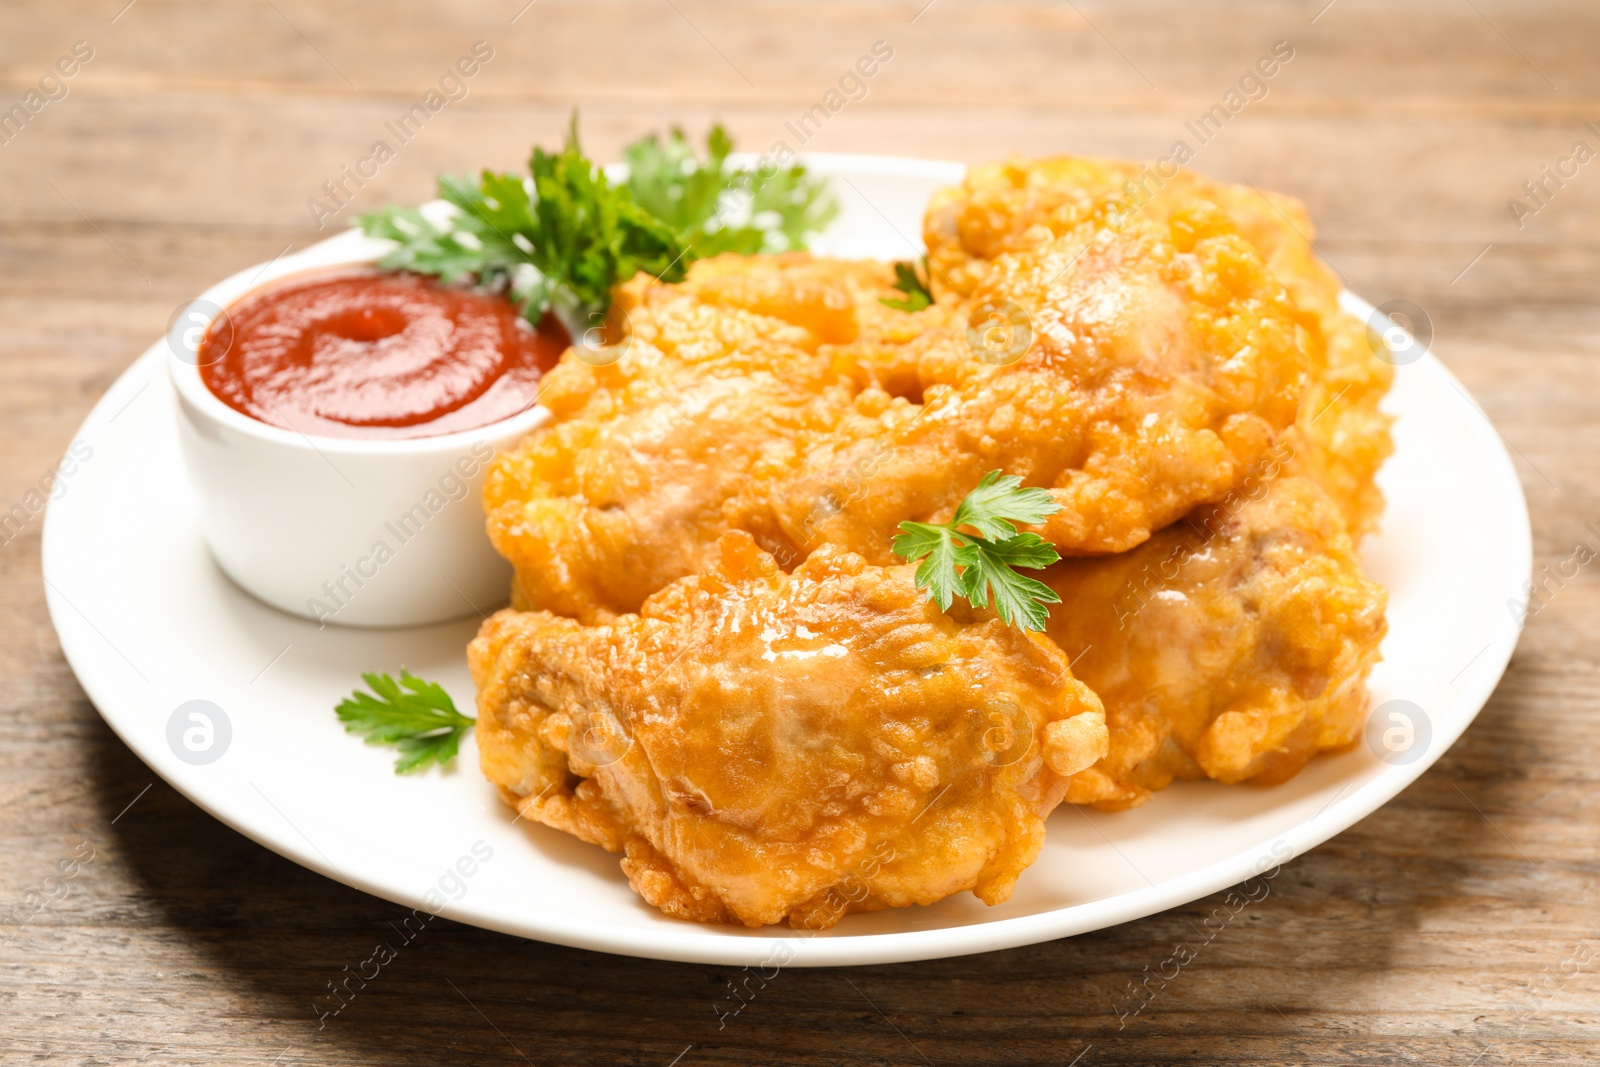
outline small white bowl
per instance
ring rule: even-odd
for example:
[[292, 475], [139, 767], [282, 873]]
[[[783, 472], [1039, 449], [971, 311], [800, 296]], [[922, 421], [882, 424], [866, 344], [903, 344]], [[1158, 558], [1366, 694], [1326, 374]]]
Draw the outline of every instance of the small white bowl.
[[169, 370], [176, 392], [181, 451], [198, 499], [203, 533], [217, 563], [239, 586], [276, 608], [326, 623], [375, 627], [417, 626], [493, 610], [507, 599], [512, 570], [488, 542], [481, 496], [484, 473], [495, 452], [510, 447], [550, 416], [540, 405], [481, 428], [433, 437], [397, 440], [366, 440], [310, 436], [259, 422], [222, 402], [204, 385], [198, 364], [198, 343], [217, 314], [250, 293], [289, 276], [332, 268], [369, 266], [391, 246], [351, 230], [297, 254], [234, 274], [179, 310], [168, 330]]

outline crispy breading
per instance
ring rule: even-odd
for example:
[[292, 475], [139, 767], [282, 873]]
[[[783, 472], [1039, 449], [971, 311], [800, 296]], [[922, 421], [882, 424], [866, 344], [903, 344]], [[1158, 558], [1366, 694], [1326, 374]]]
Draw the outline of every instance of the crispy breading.
[[1291, 469], [1317, 477], [1338, 504], [1355, 535], [1371, 532], [1384, 505], [1373, 478], [1392, 449], [1388, 419], [1377, 407], [1393, 380], [1393, 366], [1380, 355], [1383, 348], [1364, 323], [1339, 309], [1339, 282], [1311, 247], [1315, 231], [1303, 204], [1292, 197], [1224, 183], [1182, 169], [1167, 177], [1151, 165], [1076, 156], [995, 163], [973, 168], [961, 186], [937, 193], [926, 216], [924, 234], [934, 276], [959, 294], [979, 294], [1005, 257], [1079, 230], [1089, 221], [1117, 230], [1145, 221], [1180, 218], [1200, 201], [1218, 206], [1265, 261], [1273, 277], [1286, 286], [1301, 314], [1300, 325], [1316, 337], [1306, 345], [1309, 379], [1291, 437], [1297, 440]]
[[1097, 767], [1075, 779], [1068, 800], [1113, 809], [1135, 806], [1176, 778], [1271, 784], [1292, 777], [1315, 753], [1348, 747], [1359, 736], [1367, 707], [1365, 683], [1385, 631], [1386, 591], [1363, 575], [1339, 508], [1312, 479], [1276, 473], [1270, 464], [1250, 488], [1162, 531], [1136, 550], [1110, 557], [1064, 561], [1047, 570], [1045, 580], [1063, 599], [1051, 614], [1048, 633], [1073, 660], [1075, 673], [1103, 699], [1111, 749]]
[[513, 603], [596, 622], [638, 608], [648, 596], [709, 561], [717, 537], [727, 529], [723, 505], [746, 484], [751, 466], [773, 449], [786, 449], [802, 431], [828, 433], [854, 404], [890, 403], [880, 391], [866, 396], [818, 350], [822, 339], [853, 334], [854, 284], [889, 293], [890, 271], [880, 264], [815, 264], [806, 256], [730, 257], [697, 264], [687, 286], [664, 286], [642, 274], [619, 293], [613, 327], [622, 343], [599, 351], [572, 348], [545, 379], [541, 398], [555, 418], [493, 463], [484, 486], [490, 537], [518, 571]]
[[[882, 558], [899, 521], [944, 519], [987, 471], [999, 468], [1049, 490], [1061, 510], [1037, 528], [1065, 554], [1124, 551], [1199, 504], [1224, 496], [1296, 416], [1308, 361], [1294, 306], [1253, 249], [1214, 206], [1201, 204], [1173, 220], [1139, 220], [1113, 232], [1094, 223], [997, 259], [950, 325], [914, 340], [922, 402], [911, 414], [814, 441], [799, 468], [762, 472], [733, 512], [741, 524], [770, 535], [799, 526], [823, 499], [837, 508], [811, 523], [812, 542], [792, 545], [801, 554], [818, 542], [842, 545], [871, 558]], [[872, 462], [869, 492], [849, 493], [845, 473]]]
[[622, 866], [639, 895], [671, 915], [703, 921], [830, 926], [847, 912], [929, 903], [968, 889], [990, 904], [1008, 899], [1018, 874], [1038, 855], [1045, 818], [1080, 773], [1106, 753], [1101, 707], [1052, 642], [1003, 625], [988, 612], [941, 612], [914, 587], [909, 566], [881, 568], [829, 547], [787, 575], [743, 533], [721, 537], [715, 563], [648, 599], [641, 613], [593, 627], [543, 612], [502, 611], [487, 622], [468, 652], [478, 692], [478, 743], [484, 772], [526, 816], [615, 851], [626, 851]]

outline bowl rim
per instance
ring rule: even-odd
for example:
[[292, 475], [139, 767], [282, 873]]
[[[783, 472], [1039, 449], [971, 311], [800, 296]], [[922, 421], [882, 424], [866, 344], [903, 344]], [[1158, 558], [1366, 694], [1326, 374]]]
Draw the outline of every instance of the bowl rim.
[[[480, 441], [500, 439], [532, 431], [549, 417], [548, 409], [536, 402], [509, 417], [479, 426], [436, 435], [406, 438], [347, 438], [308, 433], [267, 424], [233, 408], [217, 397], [203, 381], [196, 350], [174, 327], [192, 307], [205, 318], [207, 329], [214, 320], [206, 305], [227, 311], [253, 295], [272, 289], [294, 275], [335, 274], [339, 268], [373, 267], [394, 245], [388, 240], [368, 237], [352, 228], [300, 251], [240, 270], [180, 305], [173, 314], [162, 342], [169, 377], [181, 401], [180, 407], [235, 434], [267, 445], [299, 451], [348, 456], [453, 454]], [[190, 357], [183, 358], [177, 345]]]

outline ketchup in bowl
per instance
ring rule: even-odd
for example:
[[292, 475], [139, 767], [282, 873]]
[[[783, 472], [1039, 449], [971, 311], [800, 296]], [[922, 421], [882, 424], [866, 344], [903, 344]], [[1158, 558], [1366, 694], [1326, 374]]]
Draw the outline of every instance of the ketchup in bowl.
[[555, 363], [570, 340], [551, 315], [532, 329], [504, 297], [447, 286], [417, 274], [362, 272], [303, 280], [253, 294], [217, 317], [202, 340], [197, 358], [205, 386], [228, 406], [263, 423], [314, 436], [381, 439], [422, 438], [482, 427], [523, 412], [535, 402], [540, 376]]

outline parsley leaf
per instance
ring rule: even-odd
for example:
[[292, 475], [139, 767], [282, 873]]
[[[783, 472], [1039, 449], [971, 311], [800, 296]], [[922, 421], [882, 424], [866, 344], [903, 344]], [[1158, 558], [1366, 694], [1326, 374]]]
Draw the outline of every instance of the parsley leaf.
[[1031, 533], [1023, 533], [997, 543], [981, 537], [970, 538], [970, 543], [958, 553], [957, 561], [963, 568], [960, 577], [962, 595], [976, 608], [986, 607], [992, 594], [996, 612], [1006, 624], [1016, 624], [1025, 630], [1044, 630], [1048, 615], [1046, 604], [1061, 602], [1059, 596], [1049, 587], [1036, 579], [1018, 573], [1017, 567], [1037, 569], [1047, 566], [1061, 558], [1052, 545]]
[[808, 175], [801, 165], [759, 171], [729, 165], [732, 142], [721, 125], [712, 127], [704, 157], [698, 156], [679, 129], [663, 140], [651, 135], [627, 147], [628, 180], [616, 183], [582, 153], [574, 114], [566, 145], [559, 153], [534, 148], [527, 176], [484, 170], [477, 178], [442, 175], [438, 194], [455, 209], [447, 220], [432, 222], [415, 209], [390, 206], [357, 219], [365, 234], [394, 241], [397, 246], [379, 261], [380, 268], [430, 274], [447, 283], [470, 282], [482, 290], [507, 294], [531, 323], [553, 310], [574, 337], [606, 314], [614, 287], [641, 270], [667, 282], [681, 281], [692, 260], [724, 252], [757, 253], [801, 248], [837, 214], [838, 207], [823, 181]]
[[476, 720], [457, 711], [450, 696], [439, 684], [425, 681], [402, 669], [398, 684], [389, 674], [363, 673], [362, 677], [373, 693], [355, 690], [334, 709], [348, 732], [364, 735], [367, 744], [396, 746], [401, 754], [394, 766], [399, 774], [436, 762], [443, 767], [457, 755], [460, 739]]
[[1014, 523], [1036, 524], [1060, 510], [1047, 489], [1037, 487], [1021, 488], [1021, 478], [996, 471], [989, 472], [959, 505], [951, 520], [951, 526], [971, 525], [982, 536], [990, 538], [1007, 538], [1017, 533]]
[[642, 270], [667, 282], [682, 281], [690, 249], [672, 227], [635, 203], [625, 187], [612, 185], [602, 171], [581, 154], [577, 134], [577, 120], [574, 114], [568, 144], [559, 155], [535, 147], [530, 165], [536, 197], [531, 209], [536, 225], [527, 233], [533, 265], [553, 283], [555, 305], [579, 322], [585, 313], [608, 310], [613, 286]]
[[1037, 523], [1061, 509], [1044, 488], [1021, 488], [1021, 478], [991, 470], [963, 500], [947, 524], [901, 522], [891, 550], [908, 561], [922, 559], [913, 578], [918, 588], [927, 590], [930, 599], [946, 611], [957, 594], [977, 609], [991, 604], [1003, 622], [1028, 630], [1044, 630], [1048, 615], [1047, 604], [1060, 602], [1059, 596], [1044, 583], [1019, 573], [1017, 568], [1042, 569], [1060, 558], [1053, 545], [1031, 532], [1017, 533], [1015, 523]]
[[391, 207], [382, 211], [360, 216], [358, 220], [368, 235], [394, 241], [399, 246], [380, 262], [384, 269], [412, 271], [436, 276], [448, 284], [477, 274], [482, 268], [483, 254], [480, 245], [465, 243], [455, 232], [435, 225], [414, 208]]
[[681, 280], [690, 251], [673, 227], [636, 204], [626, 186], [614, 184], [581, 152], [575, 114], [565, 147], [555, 154], [536, 147], [529, 162], [530, 177], [484, 170], [478, 178], [441, 176], [438, 194], [456, 210], [447, 221], [435, 224], [415, 209], [392, 207], [361, 215], [356, 221], [367, 235], [395, 240], [397, 247], [379, 261], [380, 268], [430, 274], [449, 284], [470, 279], [479, 289], [507, 293], [534, 324], [553, 309], [571, 333], [579, 332], [609, 309], [612, 287], [642, 270], [670, 282]]
[[705, 156], [698, 156], [682, 130], [675, 127], [665, 140], [652, 134], [628, 146], [623, 154], [629, 169], [627, 187], [639, 205], [674, 228], [698, 258], [729, 252], [747, 254], [779, 252], [802, 248], [837, 215], [838, 206], [823, 180], [809, 176], [803, 166], [744, 168], [728, 164], [734, 143], [719, 123], [708, 133]]
[[948, 609], [955, 593], [960, 592], [965, 596], [957, 569], [961, 551], [968, 543], [949, 526], [909, 522], [900, 523], [900, 533], [892, 540], [892, 550], [907, 561], [923, 559], [915, 574], [916, 587], [929, 591], [929, 599], [937, 603], [942, 611]]
[[880, 302], [892, 308], [908, 312], [919, 311], [931, 305], [933, 300], [927, 279], [927, 259], [923, 256], [923, 270], [920, 276], [914, 263], [906, 262], [894, 262], [893, 267], [896, 277], [894, 288], [908, 294], [904, 300], [880, 298]]

